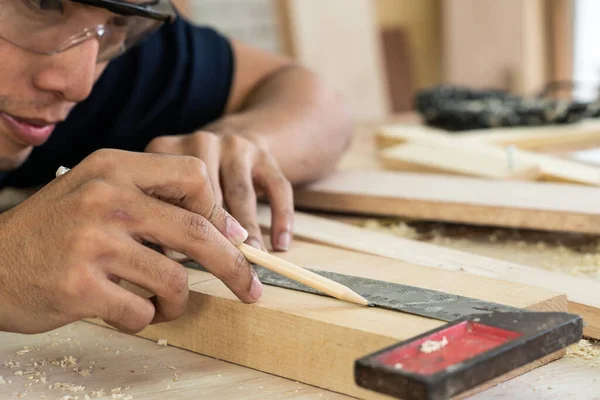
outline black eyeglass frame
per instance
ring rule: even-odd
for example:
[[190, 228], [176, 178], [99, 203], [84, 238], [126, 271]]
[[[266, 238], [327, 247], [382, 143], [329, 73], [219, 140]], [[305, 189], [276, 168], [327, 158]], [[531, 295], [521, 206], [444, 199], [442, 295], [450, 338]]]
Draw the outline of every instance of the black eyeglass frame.
[[[72, 2], [103, 8], [114, 13], [126, 16], [139, 16], [157, 20], [171, 22], [175, 20], [177, 16], [175, 8], [171, 2], [162, 3], [157, 0], [152, 0], [142, 4], [127, 3], [123, 1], [113, 0], [70, 0]], [[164, 4], [168, 4], [169, 6], [165, 8]]]

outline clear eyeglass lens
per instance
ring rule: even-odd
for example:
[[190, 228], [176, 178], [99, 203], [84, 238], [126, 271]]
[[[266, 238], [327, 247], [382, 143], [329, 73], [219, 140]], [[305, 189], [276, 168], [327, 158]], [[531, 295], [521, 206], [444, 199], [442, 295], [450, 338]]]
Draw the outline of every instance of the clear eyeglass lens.
[[38, 6], [45, 2], [38, 0], [0, 0], [0, 40], [5, 40], [23, 49], [37, 54], [48, 55], [59, 53], [92, 39], [99, 41], [98, 62], [108, 61], [119, 56], [161, 25], [159, 21], [137, 16], [116, 16], [106, 19], [107, 13], [103, 10], [95, 10], [84, 8], [78, 9], [72, 8], [70, 12], [63, 12], [55, 3], [60, 3], [60, 0], [51, 0], [52, 6], [47, 9]]

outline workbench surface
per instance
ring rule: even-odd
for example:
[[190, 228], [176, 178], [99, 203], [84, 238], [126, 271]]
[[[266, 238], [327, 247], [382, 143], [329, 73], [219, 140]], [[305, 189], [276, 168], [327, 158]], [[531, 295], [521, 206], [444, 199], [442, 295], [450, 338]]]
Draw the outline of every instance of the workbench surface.
[[[0, 333], [0, 399], [24, 398], [29, 399], [84, 399], [87, 393], [91, 398], [112, 399], [112, 390], [120, 399], [208, 399], [350, 399], [344, 396], [169, 346], [160, 346], [154, 342], [83, 322], [79, 322], [49, 333], [32, 336]], [[590, 362], [580, 358], [567, 357], [493, 388], [472, 398], [476, 400], [492, 398], [499, 399], [600, 399], [600, 367], [589, 367]], [[106, 396], [95, 397], [102, 390]]]
[[[24, 398], [29, 399], [84, 399], [87, 393], [90, 398], [155, 399], [344, 399], [348, 397], [169, 346], [159, 346], [154, 342], [83, 322], [79, 322], [47, 334], [30, 336], [0, 333], [0, 399]], [[473, 399], [600, 399], [600, 359], [588, 360], [576, 357], [566, 357], [476, 395]], [[372, 128], [358, 131], [353, 145], [341, 164], [341, 168], [378, 168], [372, 137]], [[487, 243], [483, 246], [475, 241], [467, 240], [467, 251], [487, 253], [492, 244]], [[499, 249], [502, 259], [507, 253], [514, 254], [525, 253], [521, 248], [508, 251], [504, 247]], [[515, 261], [531, 261], [537, 258], [531, 257]], [[102, 389], [106, 395], [102, 397], [95, 397]], [[493, 257], [498, 254], [485, 254]]]

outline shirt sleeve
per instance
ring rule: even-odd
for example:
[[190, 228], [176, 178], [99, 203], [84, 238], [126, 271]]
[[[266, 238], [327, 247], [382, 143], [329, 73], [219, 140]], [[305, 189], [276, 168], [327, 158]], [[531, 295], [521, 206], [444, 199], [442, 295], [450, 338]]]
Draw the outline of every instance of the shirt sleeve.
[[35, 149], [26, 163], [17, 170], [9, 174], [0, 186], [26, 187], [42, 185], [53, 179], [55, 170], [61, 165], [73, 167], [94, 151], [103, 148], [115, 148], [132, 151], [142, 151], [154, 137], [190, 133], [216, 120], [224, 114], [233, 81], [234, 69], [234, 57], [230, 41], [212, 28], [195, 26], [180, 16], [174, 23], [163, 26], [160, 30], [119, 58], [111, 62], [94, 87], [90, 96], [74, 108], [67, 120], [59, 125], [47, 143]]

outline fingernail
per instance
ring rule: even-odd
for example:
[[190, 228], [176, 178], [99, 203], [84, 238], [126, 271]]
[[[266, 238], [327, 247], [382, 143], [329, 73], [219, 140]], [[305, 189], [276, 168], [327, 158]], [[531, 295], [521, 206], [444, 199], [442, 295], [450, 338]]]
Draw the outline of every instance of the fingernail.
[[235, 246], [239, 245], [243, 243], [247, 240], [248, 236], [248, 232], [236, 221], [232, 217], [227, 218], [226, 227], [227, 234], [229, 238]]
[[256, 239], [250, 239], [247, 244], [250, 246], [255, 248], [259, 250], [263, 250], [261, 243]]
[[256, 276], [254, 276], [252, 281], [250, 295], [252, 299], [256, 301], [262, 296], [263, 290], [263, 286], [262, 284]]
[[165, 252], [165, 256], [177, 262], [181, 262], [190, 260], [189, 257], [183, 254], [170, 249], [166, 249]]
[[288, 250], [290, 245], [291, 240], [291, 236], [289, 232], [284, 232], [280, 234], [278, 238], [277, 245], [280, 250]]

